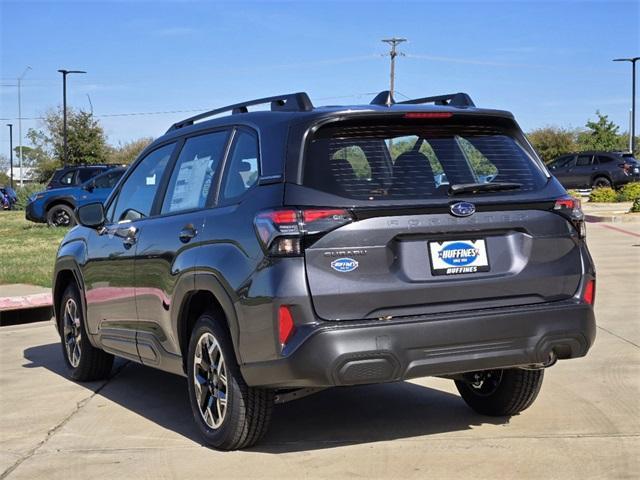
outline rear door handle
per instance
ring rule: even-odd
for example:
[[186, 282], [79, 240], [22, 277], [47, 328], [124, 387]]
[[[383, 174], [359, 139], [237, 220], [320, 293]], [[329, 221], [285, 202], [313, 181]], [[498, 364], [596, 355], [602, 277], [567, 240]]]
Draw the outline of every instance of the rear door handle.
[[193, 225], [186, 225], [179, 233], [179, 238], [181, 242], [186, 243], [187, 243], [193, 238], [197, 235], [197, 231]]

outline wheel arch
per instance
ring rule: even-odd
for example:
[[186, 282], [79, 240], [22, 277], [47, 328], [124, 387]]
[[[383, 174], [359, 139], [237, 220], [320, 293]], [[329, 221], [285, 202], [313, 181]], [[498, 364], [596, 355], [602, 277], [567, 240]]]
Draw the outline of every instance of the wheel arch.
[[236, 311], [230, 296], [218, 278], [209, 273], [195, 273], [194, 278], [193, 289], [185, 292], [181, 299], [175, 324], [176, 332], [184, 371], [186, 372], [187, 351], [192, 330], [199, 316], [208, 311], [212, 312], [217, 318], [222, 320], [231, 338], [237, 362], [241, 365], [241, 359], [238, 347], [239, 331]]
[[61, 197], [59, 198], [55, 198], [51, 200], [46, 204], [44, 209], [45, 211], [45, 215], [48, 214], [49, 210], [55, 206], [59, 205], [63, 205], [67, 206], [73, 210], [77, 207], [75, 202], [72, 198], [68, 197]]
[[[74, 283], [77, 287], [80, 295], [83, 316], [86, 320], [86, 303], [84, 283], [80, 263], [85, 256], [85, 242], [75, 241], [61, 245], [56, 262], [53, 275], [52, 294], [53, 309], [56, 325], [59, 331], [59, 304], [63, 294], [70, 283]], [[93, 340], [89, 334], [90, 340], [93, 345]]]

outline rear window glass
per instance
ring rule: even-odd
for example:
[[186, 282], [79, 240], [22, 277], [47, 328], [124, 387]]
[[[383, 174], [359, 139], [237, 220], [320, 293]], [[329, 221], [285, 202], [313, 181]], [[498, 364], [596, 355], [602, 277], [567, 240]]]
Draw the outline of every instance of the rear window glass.
[[418, 199], [447, 196], [450, 184], [503, 182], [520, 184], [519, 192], [540, 189], [546, 181], [545, 175], [540, 171], [526, 152], [509, 132], [499, 127], [464, 125], [441, 125], [407, 124], [394, 126], [384, 125], [359, 125], [321, 128], [310, 142], [305, 160], [304, 185], [350, 199], [367, 200], [385, 199], [389, 200]]

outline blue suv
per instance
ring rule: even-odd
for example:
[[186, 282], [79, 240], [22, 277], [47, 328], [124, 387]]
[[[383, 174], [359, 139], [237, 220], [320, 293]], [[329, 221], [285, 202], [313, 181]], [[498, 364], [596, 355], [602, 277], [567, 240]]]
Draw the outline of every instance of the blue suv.
[[120, 167], [111, 169], [104, 173], [94, 177], [81, 184], [42, 191], [32, 195], [26, 208], [25, 216], [27, 220], [40, 223], [47, 223], [51, 226], [71, 227], [77, 224], [74, 209], [82, 205], [95, 202], [104, 202], [126, 169]]

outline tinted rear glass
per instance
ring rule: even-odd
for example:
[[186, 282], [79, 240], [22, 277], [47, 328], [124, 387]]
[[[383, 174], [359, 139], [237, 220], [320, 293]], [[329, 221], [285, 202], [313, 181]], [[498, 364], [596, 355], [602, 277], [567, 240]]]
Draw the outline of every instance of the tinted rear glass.
[[305, 160], [304, 185], [347, 198], [362, 200], [394, 200], [445, 197], [451, 184], [505, 182], [521, 184], [519, 191], [537, 190], [545, 184], [546, 178], [514, 137], [504, 128], [491, 126], [423, 124], [385, 125], [358, 125], [321, 128], [310, 143]]

